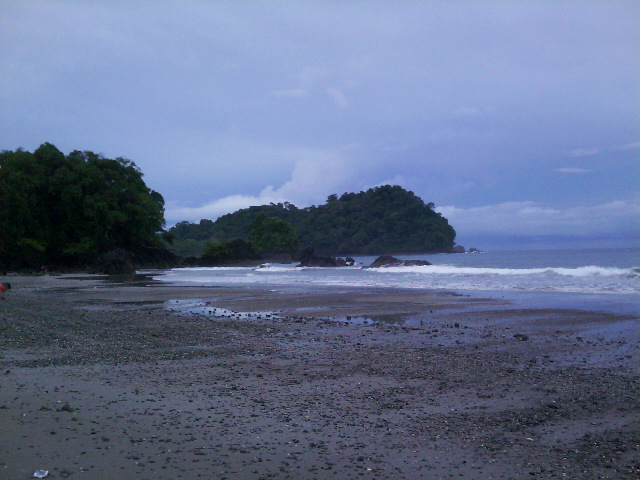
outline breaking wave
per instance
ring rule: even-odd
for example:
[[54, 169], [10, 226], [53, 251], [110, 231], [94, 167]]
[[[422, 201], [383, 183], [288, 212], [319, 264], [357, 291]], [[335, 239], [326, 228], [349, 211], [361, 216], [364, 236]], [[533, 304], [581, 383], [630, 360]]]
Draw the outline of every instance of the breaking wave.
[[371, 270], [383, 273], [418, 273], [436, 275], [462, 275], [466, 276], [479, 275], [485, 276], [488, 275], [495, 276], [499, 275], [512, 276], [543, 275], [554, 275], [570, 277], [592, 277], [596, 276], [605, 277], [622, 276], [631, 278], [640, 276], [640, 268], [623, 268], [592, 266], [584, 266], [575, 268], [557, 267], [533, 268], [501, 268], [479, 267], [464, 267], [448, 265], [431, 265], [426, 266], [386, 267], [375, 268]]
[[[360, 269], [364, 265], [369, 265], [375, 258], [361, 257], [357, 266], [337, 268], [299, 267], [295, 264], [264, 264], [259, 267], [209, 267], [179, 268], [153, 274], [155, 280], [186, 286], [232, 285], [237, 286], [276, 286], [280, 288], [351, 287], [403, 288], [436, 289], [455, 291], [495, 291], [571, 293], [606, 296], [613, 294], [640, 295], [640, 269], [637, 265], [636, 256], [628, 255], [624, 252], [606, 250], [601, 252], [588, 251], [566, 252], [503, 253], [468, 256], [446, 257], [434, 256], [427, 259], [434, 264], [427, 266], [385, 267]], [[445, 263], [438, 263], [446, 258]]]

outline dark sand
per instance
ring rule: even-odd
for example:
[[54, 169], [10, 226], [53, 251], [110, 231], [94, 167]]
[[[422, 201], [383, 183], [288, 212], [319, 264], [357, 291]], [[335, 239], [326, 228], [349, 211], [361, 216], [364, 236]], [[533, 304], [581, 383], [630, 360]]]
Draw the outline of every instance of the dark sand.
[[[638, 319], [593, 312], [545, 309], [522, 309], [488, 300], [418, 291], [359, 290], [348, 293], [280, 294], [264, 290], [196, 288], [106, 284], [96, 278], [11, 276], [12, 289], [0, 303], [0, 479], [29, 479], [37, 469], [49, 470], [48, 478], [95, 479], [532, 479], [640, 479], [638, 367]], [[167, 301], [188, 298], [210, 299], [212, 307], [240, 311], [270, 311], [278, 314], [244, 317], [189, 314], [167, 311]], [[403, 326], [386, 323], [410, 318]], [[357, 324], [338, 321], [350, 316]]]

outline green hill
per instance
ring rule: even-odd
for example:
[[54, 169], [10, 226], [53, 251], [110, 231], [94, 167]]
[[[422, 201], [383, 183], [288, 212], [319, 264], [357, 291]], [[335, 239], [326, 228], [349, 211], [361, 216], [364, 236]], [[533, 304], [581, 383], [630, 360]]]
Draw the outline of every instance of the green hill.
[[357, 193], [345, 193], [341, 196], [331, 195], [323, 205], [299, 208], [289, 203], [249, 207], [221, 217], [215, 221], [201, 220], [198, 224], [182, 222], [169, 229], [174, 238], [174, 249], [180, 256], [200, 255], [207, 240], [226, 242], [237, 238], [247, 240], [253, 220], [259, 214], [279, 218], [291, 224], [297, 232], [300, 247], [313, 246], [317, 252], [330, 255], [441, 252], [450, 250], [453, 246], [456, 233], [443, 216], [434, 211], [432, 203], [427, 204], [413, 193], [398, 186], [385, 185]]

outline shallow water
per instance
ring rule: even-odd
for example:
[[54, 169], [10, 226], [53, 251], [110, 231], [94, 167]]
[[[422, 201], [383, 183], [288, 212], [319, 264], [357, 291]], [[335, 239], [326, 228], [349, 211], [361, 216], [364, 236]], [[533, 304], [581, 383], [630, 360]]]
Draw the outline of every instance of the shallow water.
[[301, 268], [293, 264], [268, 264], [260, 268], [244, 267], [182, 268], [149, 273], [155, 283], [188, 286], [224, 286], [262, 288], [285, 292], [311, 292], [328, 288], [346, 290], [356, 288], [395, 288], [461, 292], [468, 295], [504, 299], [524, 306], [600, 310], [617, 313], [640, 314], [640, 249], [600, 249], [596, 250], [570, 250], [554, 251], [494, 252], [474, 254], [398, 255], [401, 259], [427, 259], [432, 266], [420, 266], [367, 269], [362, 267], [370, 264], [376, 257], [356, 257], [357, 265], [353, 267], [327, 268]]

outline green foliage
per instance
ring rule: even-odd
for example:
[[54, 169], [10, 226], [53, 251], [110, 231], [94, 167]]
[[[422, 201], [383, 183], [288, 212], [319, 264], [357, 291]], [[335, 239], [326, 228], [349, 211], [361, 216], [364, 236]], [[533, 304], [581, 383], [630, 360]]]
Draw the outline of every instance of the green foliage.
[[187, 238], [187, 239], [176, 241], [174, 240], [168, 247], [173, 253], [180, 257], [184, 258], [195, 257], [199, 257], [203, 255], [205, 251], [207, 241], [200, 241], [192, 239]]
[[251, 244], [240, 239], [235, 239], [230, 242], [222, 243], [224, 242], [210, 241], [206, 242], [204, 249], [204, 253], [201, 258], [201, 263], [209, 265], [216, 265], [239, 261], [254, 260], [260, 257]]
[[248, 240], [258, 253], [293, 253], [297, 250], [298, 238], [296, 231], [291, 224], [277, 217], [269, 217], [263, 213], [259, 213], [254, 219], [251, 225]]
[[202, 219], [198, 224], [196, 224], [185, 221], [179, 223], [172, 227], [167, 233], [171, 235], [172, 240], [168, 247], [175, 254], [183, 258], [204, 256], [207, 241], [214, 240], [219, 237], [222, 240], [228, 240], [235, 237], [226, 236], [222, 237], [215, 236], [213, 231], [214, 225], [214, 221]]
[[204, 251], [204, 256], [213, 259], [225, 259], [229, 257], [231, 253], [230, 247], [225, 243], [213, 241], [210, 241], [206, 243]]
[[0, 159], [0, 259], [10, 267], [37, 266], [42, 264], [71, 265], [85, 264], [103, 253], [119, 248], [134, 250], [139, 247], [153, 247], [162, 245], [159, 234], [164, 224], [164, 200], [160, 194], [147, 188], [142, 178], [142, 174], [134, 163], [122, 158], [108, 159], [89, 151], [75, 151], [66, 156], [50, 143], [45, 143], [32, 153], [21, 150], [0, 152]]
[[414, 194], [398, 186], [385, 185], [357, 193], [346, 193], [340, 196], [330, 195], [324, 205], [300, 209], [288, 203], [254, 206], [220, 217], [214, 222], [202, 219], [199, 224], [183, 222], [170, 230], [175, 236], [175, 246], [189, 239], [213, 239], [224, 242], [234, 238], [248, 239], [255, 219], [260, 215], [278, 218], [292, 225], [298, 234], [299, 246], [313, 246], [319, 253], [334, 254], [359, 254], [418, 253], [448, 251], [453, 245], [456, 233], [445, 218], [434, 210], [434, 203], [426, 204]]

